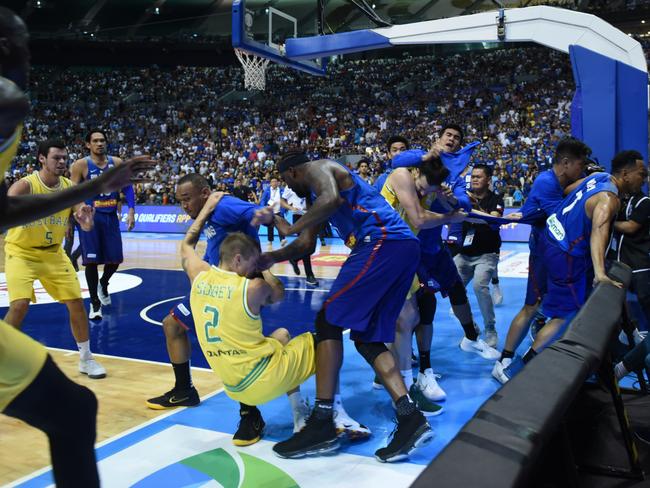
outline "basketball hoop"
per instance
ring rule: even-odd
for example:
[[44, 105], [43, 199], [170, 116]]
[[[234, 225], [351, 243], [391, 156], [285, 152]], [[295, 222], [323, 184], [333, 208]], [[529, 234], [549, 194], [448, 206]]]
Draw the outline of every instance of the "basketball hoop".
[[235, 48], [236, 55], [244, 69], [244, 84], [246, 89], [248, 89], [264, 91], [266, 82], [266, 70], [269, 64], [270, 59], [262, 57], [240, 49]]

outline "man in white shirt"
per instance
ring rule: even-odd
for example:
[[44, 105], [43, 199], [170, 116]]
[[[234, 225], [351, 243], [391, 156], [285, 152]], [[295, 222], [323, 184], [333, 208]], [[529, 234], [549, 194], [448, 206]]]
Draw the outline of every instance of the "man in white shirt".
[[[274, 215], [281, 216], [281, 203], [282, 195], [278, 180], [275, 176], [270, 179], [270, 186], [265, 193], [266, 198], [263, 198], [262, 204], [271, 207]], [[267, 226], [268, 231], [267, 235], [269, 243], [274, 241], [274, 226], [273, 223]], [[285, 245], [286, 241], [285, 236], [282, 235], [278, 228], [278, 233], [281, 241], [281, 245]]]
[[[281, 206], [286, 209], [292, 212], [293, 225], [299, 220], [306, 210], [306, 203], [305, 199], [298, 196], [288, 185], [283, 191], [281, 201]], [[311, 286], [317, 287], [319, 283], [315, 277], [312, 269], [310, 255], [308, 254], [302, 257], [302, 261], [305, 269], [306, 283]], [[300, 275], [300, 270], [298, 266], [298, 260], [290, 260], [290, 262], [296, 275]]]

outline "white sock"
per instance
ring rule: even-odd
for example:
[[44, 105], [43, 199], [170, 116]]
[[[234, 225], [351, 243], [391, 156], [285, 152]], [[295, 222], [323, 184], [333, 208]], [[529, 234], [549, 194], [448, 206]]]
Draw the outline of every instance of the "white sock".
[[299, 390], [295, 392], [287, 395], [293, 412], [297, 412], [300, 408], [303, 403], [303, 401], [301, 395]]
[[402, 376], [407, 390], [409, 390], [411, 387], [414, 381], [413, 380], [413, 374], [412, 369], [407, 369], [409, 370], [404, 370], [400, 371], [400, 372]]
[[80, 353], [80, 359], [83, 360], [87, 360], [92, 359], [92, 354], [90, 350], [90, 345], [89, 340], [81, 343], [77, 343], [78, 348]]
[[622, 361], [618, 363], [617, 363], [614, 368], [615, 375], [617, 380], [619, 380], [625, 376], [629, 373]]

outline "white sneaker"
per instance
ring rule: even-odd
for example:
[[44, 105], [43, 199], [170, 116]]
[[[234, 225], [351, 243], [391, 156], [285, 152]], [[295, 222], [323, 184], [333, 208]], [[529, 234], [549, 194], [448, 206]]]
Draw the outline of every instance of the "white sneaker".
[[509, 379], [504, 373], [505, 368], [509, 366], [512, 361], [512, 358], [505, 358], [501, 361], [497, 360], [493, 368], [492, 372], [492, 376], [498, 381], [502, 384], [505, 384]]
[[333, 416], [338, 437], [345, 435], [351, 440], [356, 440], [368, 438], [371, 434], [370, 429], [351, 418], [344, 409], [342, 404], [336, 404], [335, 402]]
[[498, 341], [498, 337], [497, 333], [495, 329], [486, 329], [484, 335], [484, 340], [487, 345], [493, 348], [497, 346]]
[[98, 297], [102, 305], [111, 305], [111, 298], [109, 293], [104, 294], [101, 284], [98, 284], [97, 293], [98, 293]]
[[105, 368], [98, 363], [95, 359], [91, 357], [90, 359], [84, 360], [80, 359], [79, 364], [79, 371], [84, 374], [87, 374], [89, 378], [94, 379], [98, 379], [106, 377], [106, 372]]
[[95, 307], [92, 303], [90, 304], [89, 319], [95, 321], [102, 320], [102, 314], [101, 305], [95, 308]]
[[501, 354], [494, 348], [489, 346], [486, 342], [479, 338], [478, 337], [476, 341], [472, 341], [466, 338], [468, 337], [463, 337], [459, 345], [462, 350], [466, 352], [471, 352], [479, 355], [483, 358], [489, 360], [495, 360], [500, 358]]
[[300, 431], [305, 427], [306, 421], [310, 414], [310, 409], [309, 405], [306, 400], [303, 399], [300, 404], [297, 410], [293, 410], [293, 415], [294, 427], [293, 432], [296, 433]]
[[418, 373], [417, 382], [416, 382], [419, 388], [426, 398], [432, 401], [443, 401], [446, 397], [446, 392], [438, 385], [437, 378], [442, 377], [438, 374], [435, 374], [431, 368], [427, 368], [424, 373]]
[[496, 306], [501, 305], [503, 302], [503, 294], [500, 288], [499, 284], [493, 284], [492, 287], [492, 296], [493, 304]]

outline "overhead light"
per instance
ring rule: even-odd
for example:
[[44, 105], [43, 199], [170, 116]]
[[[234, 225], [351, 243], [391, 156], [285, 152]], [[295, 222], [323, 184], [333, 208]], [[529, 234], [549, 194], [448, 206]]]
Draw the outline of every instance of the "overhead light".
[[644, 24], [645, 24], [645, 20], [641, 20], [641, 23]]
[[159, 7], [155, 7], [154, 12], [155, 15], [159, 15], [160, 14], [160, 10]]

